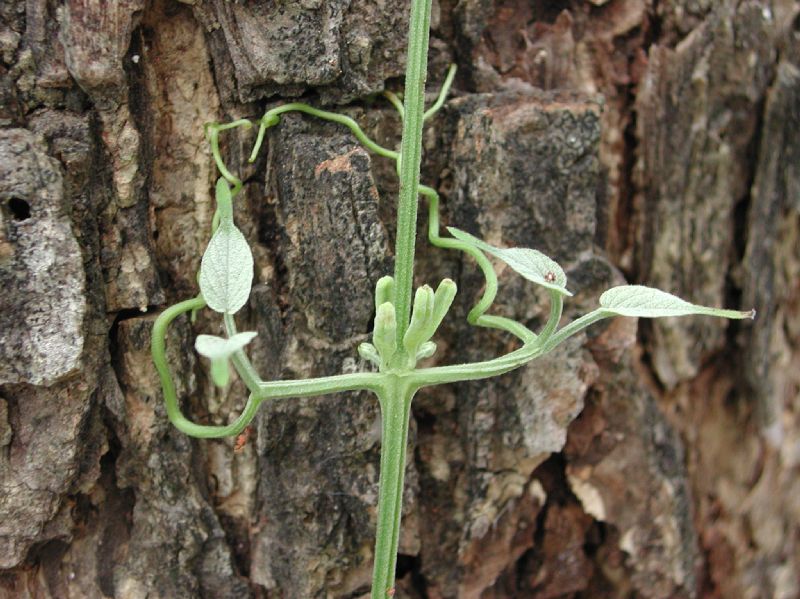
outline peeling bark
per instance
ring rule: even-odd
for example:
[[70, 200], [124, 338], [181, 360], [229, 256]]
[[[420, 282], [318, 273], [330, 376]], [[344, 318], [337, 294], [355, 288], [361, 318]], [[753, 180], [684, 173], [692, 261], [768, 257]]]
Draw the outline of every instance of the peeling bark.
[[[434, 4], [430, 84], [436, 86], [450, 60], [460, 67], [452, 98], [426, 130], [423, 181], [440, 189], [444, 223], [468, 229], [497, 244], [537, 247], [563, 263], [575, 295], [564, 318], [591, 310], [603, 288], [627, 281], [664, 287], [695, 302], [759, 310], [755, 324], [697, 318], [647, 323], [616, 319], [570, 341], [551, 355], [496, 380], [423, 390], [414, 402], [396, 596], [413, 598], [594, 597], [797, 597], [800, 593], [798, 453], [800, 378], [800, 137], [800, 6], [790, 0], [701, 1], [675, 0], [440, 0]], [[165, 306], [196, 293], [196, 272], [210, 226], [215, 168], [203, 137], [203, 122], [258, 116], [269, 106], [299, 97], [346, 112], [387, 148], [399, 144], [398, 116], [373, 94], [397, 87], [404, 68], [406, 4], [309, 0], [300, 2], [9, 0], [0, 5], [0, 284], [0, 597], [288, 597], [360, 597], [369, 592], [381, 419], [374, 398], [357, 393], [264, 405], [246, 438], [196, 442], [170, 427], [148, 349], [154, 318]], [[255, 248], [256, 284], [239, 326], [260, 332], [249, 351], [264, 378], [290, 378], [364, 369], [355, 347], [370, 334], [374, 280], [392, 270], [394, 166], [362, 149], [345, 129], [296, 115], [285, 115], [254, 165], [246, 163], [253, 131], [224, 132], [221, 145], [230, 165], [245, 181], [236, 220]], [[421, 222], [417, 282], [457, 279], [460, 293], [440, 335], [437, 364], [482, 359], [513, 347], [501, 334], [467, 327], [464, 318], [483, 282], [471, 261], [426, 246]], [[195, 324], [181, 318], [169, 334], [169, 357], [184, 408], [198, 422], [228, 423], [245, 403], [241, 382], [219, 391], [191, 347], [197, 332], [219, 333], [219, 321], [202, 313]], [[497, 311], [537, 327], [547, 318], [542, 295], [501, 268]]]

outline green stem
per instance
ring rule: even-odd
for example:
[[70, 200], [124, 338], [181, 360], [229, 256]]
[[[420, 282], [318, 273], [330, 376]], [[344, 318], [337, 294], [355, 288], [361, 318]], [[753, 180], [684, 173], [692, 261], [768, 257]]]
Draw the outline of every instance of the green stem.
[[307, 379], [280, 381], [272, 381], [261, 383], [258, 390], [252, 394], [260, 400], [269, 399], [280, 399], [292, 397], [314, 397], [332, 393], [351, 391], [368, 390], [378, 393], [384, 389], [386, 375], [379, 373], [359, 373], [345, 374]]
[[427, 62], [430, 20], [431, 0], [412, 0], [404, 98], [404, 116], [399, 171], [400, 185], [394, 274], [395, 286], [394, 306], [396, 311], [398, 351], [404, 354], [405, 350], [401, 343], [409, 324], [411, 307], [416, 231], [416, 224], [424, 115], [424, 91], [427, 72]]
[[561, 293], [553, 290], [549, 290], [550, 300], [550, 314], [548, 320], [540, 334], [538, 340], [540, 344], [545, 345], [556, 330], [561, 318], [563, 307], [563, 297]]
[[464, 381], [485, 379], [501, 375], [515, 369], [540, 356], [545, 352], [541, 346], [534, 342], [507, 354], [491, 360], [480, 362], [422, 369], [418, 369], [408, 375], [408, 383], [416, 388]]
[[401, 378], [392, 377], [391, 381], [379, 396], [382, 415], [382, 433], [377, 526], [371, 599], [383, 599], [392, 596], [394, 584], [401, 518], [408, 430], [411, 403], [415, 388], [410, 386]]
[[550, 351], [558, 345], [562, 343], [568, 338], [595, 323], [601, 320], [608, 318], [615, 316], [614, 315], [601, 309], [597, 309], [587, 314], [586, 314], [565, 326], [548, 339], [543, 348], [545, 353]]
[[[260, 377], [242, 348], [235, 352], [232, 357], [232, 361], [237, 372], [247, 387], [250, 389], [251, 393], [255, 393], [263, 383]], [[224, 313], [223, 318], [227, 336], [232, 337], [238, 333], [233, 315], [229, 313]]]
[[223, 177], [231, 184], [233, 188], [231, 192], [233, 196], [237, 195], [242, 186], [242, 181], [228, 170], [222, 159], [219, 144], [219, 132], [239, 127], [243, 127], [248, 130], [253, 124], [247, 119], [240, 119], [235, 122], [221, 125], [214, 123], [207, 123], [204, 127], [206, 137], [209, 142], [216, 165]]

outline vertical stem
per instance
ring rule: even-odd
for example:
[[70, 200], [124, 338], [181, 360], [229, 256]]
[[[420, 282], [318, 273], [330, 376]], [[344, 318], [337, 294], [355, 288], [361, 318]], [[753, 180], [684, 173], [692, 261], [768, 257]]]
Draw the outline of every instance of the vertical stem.
[[[424, 93], [427, 68], [431, 0], [412, 0], [409, 30], [402, 143], [398, 166], [400, 185], [397, 215], [397, 231], [395, 252], [394, 301], [397, 326], [397, 348], [404, 355], [403, 339], [410, 320], [412, 294], [417, 212], [424, 117]], [[371, 598], [384, 599], [393, 595], [402, 506], [408, 426], [413, 389], [395, 378], [380, 395], [382, 418], [382, 435], [377, 532]]]
[[431, 0], [412, 0], [409, 31], [403, 126], [401, 151], [399, 161], [400, 190], [397, 217], [397, 232], [395, 254], [395, 292], [394, 303], [396, 311], [398, 350], [404, 351], [402, 341], [410, 320], [418, 196], [424, 114], [424, 91], [427, 74], [427, 62], [430, 20]]
[[394, 583], [402, 508], [407, 440], [411, 401], [415, 392], [395, 378], [379, 396], [382, 415], [382, 436], [377, 526], [371, 599], [385, 599], [391, 596]]

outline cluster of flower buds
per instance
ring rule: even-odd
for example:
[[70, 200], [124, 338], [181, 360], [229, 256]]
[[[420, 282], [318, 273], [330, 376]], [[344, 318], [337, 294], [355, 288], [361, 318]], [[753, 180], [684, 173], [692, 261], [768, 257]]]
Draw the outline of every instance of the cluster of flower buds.
[[375, 296], [376, 313], [373, 332], [373, 343], [362, 343], [359, 347], [359, 354], [365, 359], [377, 365], [381, 372], [400, 372], [414, 369], [417, 361], [432, 356], [436, 350], [436, 344], [430, 340], [436, 332], [452, 303], [457, 291], [456, 283], [449, 279], [444, 279], [435, 291], [427, 284], [417, 289], [410, 321], [402, 340], [402, 344], [398, 343], [396, 310], [392, 300], [394, 292], [394, 279], [390, 276], [384, 276], [377, 282]]

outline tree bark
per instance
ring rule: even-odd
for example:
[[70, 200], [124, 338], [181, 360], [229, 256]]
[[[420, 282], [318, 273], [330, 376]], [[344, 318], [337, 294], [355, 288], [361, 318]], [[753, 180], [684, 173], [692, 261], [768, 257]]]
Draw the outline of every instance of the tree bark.
[[[443, 223], [471, 231], [498, 245], [536, 247], [563, 264], [575, 293], [564, 314], [569, 320], [593, 308], [602, 289], [627, 281], [661, 287], [700, 304], [759, 310], [755, 323], [698, 318], [652, 322], [610, 320], [524, 368], [493, 380], [422, 390], [413, 405], [396, 597], [437, 599], [534, 597], [759, 598], [800, 596], [800, 453], [800, 4], [791, 0], [459, 0], [434, 2], [429, 86], [434, 92], [452, 61], [459, 66], [454, 93], [424, 134], [423, 181], [443, 194]], [[379, 144], [398, 146], [400, 119], [378, 92], [398, 88], [404, 65], [407, 3], [352, 1], [5, 0], [0, 12], [0, 362], [0, 597], [104, 598], [359, 597], [369, 592], [381, 419], [376, 400], [365, 393], [281, 401], [263, 407], [246, 439], [192, 441], [169, 425], [148, 347], [153, 320], [165, 306], [197, 294], [196, 271], [210, 231], [216, 170], [202, 132], [204, 122], [259, 117], [267, 107], [298, 97], [352, 115]], [[397, 186], [394, 165], [363, 150], [347, 129], [291, 114], [270, 132], [260, 159], [246, 163], [255, 132], [224, 132], [222, 153], [245, 181], [236, 221], [255, 248], [256, 285], [238, 326], [260, 333], [248, 350], [264, 379], [305, 377], [366, 368], [355, 349], [371, 332], [374, 281], [391, 271]], [[465, 318], [483, 283], [473, 261], [425, 245], [422, 202], [416, 278], [419, 284], [455, 278], [460, 294], [438, 337], [440, 364], [486, 359], [514, 347], [506, 336], [468, 327]], [[192, 346], [197, 332], [220, 333], [219, 320], [204, 312], [194, 324], [181, 319], [168, 340], [171, 363], [185, 411], [199, 422], [228, 423], [247, 399], [241, 382], [216, 390]], [[548, 318], [543, 295], [508, 270], [501, 270], [497, 311], [538, 327]]]

